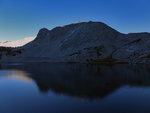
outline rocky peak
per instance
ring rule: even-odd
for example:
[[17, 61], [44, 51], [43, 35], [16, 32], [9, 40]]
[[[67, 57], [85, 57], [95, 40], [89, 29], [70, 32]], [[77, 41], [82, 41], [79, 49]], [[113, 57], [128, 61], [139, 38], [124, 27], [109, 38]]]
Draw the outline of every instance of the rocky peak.
[[40, 39], [46, 36], [49, 31], [47, 28], [44, 28], [40, 29], [40, 30], [37, 36], [36, 40], [39, 39]]

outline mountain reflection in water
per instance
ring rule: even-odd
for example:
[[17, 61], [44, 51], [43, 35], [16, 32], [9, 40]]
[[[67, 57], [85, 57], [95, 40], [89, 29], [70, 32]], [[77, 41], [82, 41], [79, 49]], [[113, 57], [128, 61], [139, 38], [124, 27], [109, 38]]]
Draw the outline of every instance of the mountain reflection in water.
[[0, 112], [3, 113], [150, 113], [150, 107], [149, 109], [150, 99], [150, 65], [125, 65], [127, 64], [119, 65], [97, 65], [75, 64], [61, 64], [57, 63], [53, 64], [45, 63], [28, 63], [30, 64], [15, 65], [17, 64], [1, 65], [0, 68]]
[[15, 65], [1, 65], [1, 69], [7, 69], [12, 70], [4, 76], [8, 78], [15, 78], [27, 81], [31, 81], [31, 80], [35, 81], [39, 89], [42, 93], [45, 93], [49, 91], [53, 91], [54, 93], [67, 95], [70, 96], [74, 96], [80, 98], [86, 98], [91, 99], [100, 98], [104, 98], [114, 92], [119, 88], [123, 86], [127, 86], [145, 87], [149, 87], [150, 85], [150, 66], [136, 65], [116, 65], [110, 66], [106, 65], [92, 66], [94, 65], [76, 64], [54, 64], [42, 63], [38, 64], [34, 63], [33, 64]]
[[5, 75], [7, 77], [5, 78], [12, 79], [17, 79], [22, 80], [26, 82], [31, 82], [32, 80], [32, 78], [30, 78], [29, 74], [24, 71], [16, 70], [10, 70], [12, 71], [7, 71]]

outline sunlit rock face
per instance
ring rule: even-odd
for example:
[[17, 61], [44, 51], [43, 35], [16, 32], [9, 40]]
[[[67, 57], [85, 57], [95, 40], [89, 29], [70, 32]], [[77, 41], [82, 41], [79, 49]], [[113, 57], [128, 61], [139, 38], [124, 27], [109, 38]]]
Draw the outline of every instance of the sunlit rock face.
[[150, 53], [149, 49], [150, 49], [149, 45], [150, 41], [150, 34], [148, 33], [141, 33], [123, 34], [117, 31], [103, 23], [99, 22], [93, 22], [89, 21], [91, 22], [80, 22], [68, 25], [57, 27], [51, 30], [44, 28], [40, 30], [35, 40], [28, 44], [20, 48], [17, 48], [12, 51], [21, 50], [21, 54], [16, 54], [16, 55], [12, 57], [12, 55], [3, 55], [2, 60], [0, 61], [7, 62], [7, 61], [14, 62], [31, 62], [35, 61], [42, 62], [76, 62], [99, 63], [134, 63], [149, 63]]

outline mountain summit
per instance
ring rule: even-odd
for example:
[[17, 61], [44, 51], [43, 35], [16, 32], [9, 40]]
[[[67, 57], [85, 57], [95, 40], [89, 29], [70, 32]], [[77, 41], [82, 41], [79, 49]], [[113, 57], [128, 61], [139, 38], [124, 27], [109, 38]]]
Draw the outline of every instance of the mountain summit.
[[[101, 22], [93, 22], [89, 21], [91, 22], [81, 22], [73, 24], [57, 27], [51, 30], [44, 28], [40, 30], [35, 40], [19, 48], [16, 48], [11, 50], [11, 54], [4, 54], [4, 52], [1, 52], [1, 57], [2, 55], [1, 61], [6, 62], [30, 62], [34, 61], [47, 62], [79, 62], [102, 63], [108, 62], [123, 63], [145, 63], [149, 62], [150, 58], [150, 34], [148, 33], [141, 33], [123, 34], [119, 32], [105, 24]], [[20, 54], [16, 53], [16, 51], [20, 51]]]

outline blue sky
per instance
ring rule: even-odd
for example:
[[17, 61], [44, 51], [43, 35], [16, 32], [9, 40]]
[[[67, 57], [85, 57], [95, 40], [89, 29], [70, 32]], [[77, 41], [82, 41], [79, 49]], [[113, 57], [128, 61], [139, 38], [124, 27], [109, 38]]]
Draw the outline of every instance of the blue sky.
[[148, 0], [0, 0], [0, 41], [13, 40], [15, 40], [20, 39], [25, 37], [36, 36], [39, 30], [40, 29], [44, 27], [51, 29], [57, 26], [64, 25], [72, 23], [79, 21], [100, 21], [105, 23], [119, 31], [124, 33], [135, 32], [150, 32], [150, 6], [149, 8], [150, 1]]

